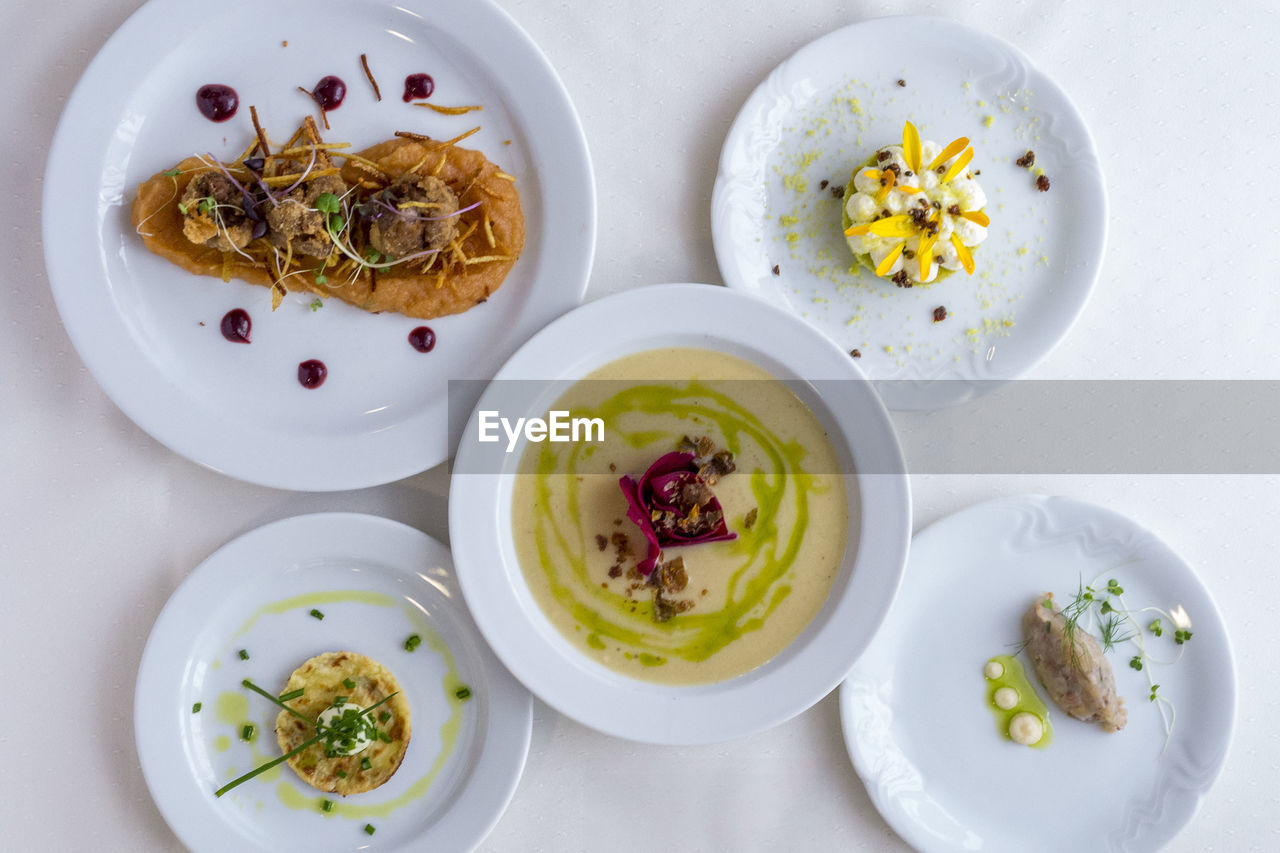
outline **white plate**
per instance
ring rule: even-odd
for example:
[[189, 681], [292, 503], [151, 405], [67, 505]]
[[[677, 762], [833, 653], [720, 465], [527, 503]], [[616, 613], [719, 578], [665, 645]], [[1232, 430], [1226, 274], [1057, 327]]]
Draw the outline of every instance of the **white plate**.
[[[1236, 700], [1234, 665], [1224, 624], [1212, 600], [1189, 566], [1152, 534], [1116, 512], [1063, 497], [1026, 496], [985, 502], [937, 522], [915, 537], [902, 590], [882, 628], [841, 689], [842, 726], [853, 762], [879, 812], [902, 837], [919, 850], [1147, 851], [1162, 847], [1189, 821], [1223, 765], [1230, 739]], [[1178, 663], [1135, 671], [1126, 664], [1133, 652], [1127, 643], [1109, 655], [1129, 724], [1117, 734], [1069, 718], [1047, 700], [1024, 654], [1020, 656], [1029, 677], [1050, 709], [1054, 742], [1044, 750], [1022, 748], [1000, 737], [987, 703], [983, 665], [992, 655], [1011, 654], [1021, 639], [1020, 618], [1035, 596], [1052, 590], [1061, 604], [1097, 576], [1119, 580], [1128, 606], [1184, 607], [1192, 621], [1193, 636]], [[1177, 710], [1169, 744], [1158, 710], [1149, 700], [1148, 673]], [[1176, 648], [1169, 629], [1162, 638], [1147, 637], [1149, 653], [1169, 658]]]
[[[713, 245], [725, 283], [798, 313], [846, 349], [861, 349], [860, 367], [877, 383], [890, 409], [925, 409], [963, 402], [991, 385], [971, 385], [976, 380], [1007, 380], [1023, 374], [1048, 354], [1083, 310], [1098, 274], [1104, 251], [1107, 220], [1106, 193], [1093, 141], [1081, 117], [1065, 94], [1017, 49], [989, 35], [937, 17], [890, 17], [853, 24], [815, 40], [777, 67], [746, 101], [726, 139], [712, 197]], [[853, 260], [840, 231], [840, 202], [818, 184], [825, 179], [843, 186], [854, 168], [879, 147], [900, 143], [905, 120], [912, 120], [924, 138], [943, 144], [963, 135], [971, 138], [992, 224], [986, 241], [975, 254], [978, 270], [971, 278], [960, 271], [933, 286], [900, 289], [864, 270], [849, 272]], [[1034, 190], [1034, 175], [1013, 163], [1030, 148], [1052, 183], [1047, 194]], [[933, 310], [945, 305], [949, 318], [934, 324]]]
[[[856, 476], [846, 476], [851, 512], [849, 546], [825, 606], [805, 631], [780, 655], [755, 670], [728, 681], [692, 687], [673, 687], [638, 681], [608, 669], [577, 651], [547, 619], [532, 597], [517, 559], [510, 520], [514, 472], [526, 444], [523, 440], [503, 460], [500, 473], [478, 473], [477, 442], [462, 440], [450, 488], [450, 532], [462, 590], [480, 629], [500, 659], [535, 694], [562, 713], [602, 732], [639, 741], [666, 743], [707, 743], [735, 738], [775, 725], [806, 709], [836, 686], [871, 638], [897, 588], [905, 561], [910, 529], [909, 490], [900, 450], [883, 406], [847, 355], [793, 316], [721, 287], [682, 284], [644, 287], [591, 303], [552, 323], [520, 349], [494, 380], [575, 380], [622, 356], [660, 347], [697, 347], [714, 349], [754, 362], [781, 379], [837, 380], [840, 393], [806, 401], [826, 427], [839, 456], [851, 458]], [[496, 401], [512, 397], [489, 387], [476, 408], [501, 408]], [[544, 413], [559, 393], [552, 386], [528, 411]], [[474, 414], [466, 435], [476, 435], [477, 422]]]
[[[242, 850], [469, 849], [479, 844], [505, 810], [521, 775], [531, 736], [532, 701], [484, 645], [458, 594], [447, 550], [424, 533], [387, 519], [355, 514], [315, 514], [272, 523], [229, 542], [197, 567], [170, 599], [153, 628], [141, 661], [135, 700], [136, 742], [145, 780], [166, 821], [189, 848], [199, 851]], [[297, 666], [313, 655], [340, 649], [364, 653], [391, 669], [409, 700], [413, 734], [403, 764], [390, 781], [375, 790], [345, 798], [327, 795], [339, 804], [334, 814], [322, 814], [313, 803], [301, 809], [289, 808], [277, 789], [285, 787], [312, 803], [320, 796], [284, 765], [215, 799], [214, 790], [279, 752], [273, 731], [277, 707], [239, 686], [245, 677], [269, 691], [278, 690]], [[429, 645], [436, 636], [452, 656], [459, 679], [473, 690], [461, 707], [460, 727], [452, 752], [445, 751], [441, 727], [454, 713], [441, 686], [449, 668], [444, 654]], [[431, 772], [442, 761], [425, 794], [386, 816], [359, 816], [345, 810], [388, 803]], [[376, 601], [290, 601], [328, 591], [355, 591], [376, 596]], [[247, 720], [219, 706], [224, 694], [246, 697]], [[237, 736], [244, 720], [257, 724], [256, 756]], [[412, 654], [403, 648], [407, 636], [419, 633], [424, 643]], [[256, 613], [266, 605], [282, 602], [279, 612]], [[313, 607], [324, 613], [322, 621], [308, 614]], [[364, 832], [366, 822], [376, 827], [373, 837]]]
[[[319, 0], [274, 5], [269, 14], [251, 0], [222, 2], [216, 15], [194, 17], [189, 2], [151, 0], [121, 27], [92, 62], [68, 102], [52, 145], [46, 172], [43, 212], [47, 268], [62, 321], [86, 365], [113, 401], [144, 430], [179, 454], [234, 477], [277, 487], [320, 491], [364, 487], [411, 475], [444, 461], [449, 456], [447, 382], [454, 378], [487, 378], [528, 335], [582, 300], [595, 247], [595, 191], [585, 140], [569, 98], [549, 64], [519, 26], [490, 0], [441, 0], [418, 12], [389, 0]], [[331, 73], [348, 83], [346, 102], [330, 114], [327, 139], [365, 147], [406, 129], [447, 139], [479, 123], [484, 129], [466, 141], [517, 178], [528, 229], [525, 251], [493, 299], [461, 315], [422, 322], [396, 314], [372, 315], [333, 299], [313, 313], [310, 294], [294, 294], [273, 314], [267, 288], [189, 274], [145, 250], [128, 219], [136, 184], [195, 152], [236, 157], [252, 137], [248, 106], [255, 105], [270, 136], [282, 142], [315, 107], [295, 86], [311, 87]], [[240, 110], [232, 120], [215, 125], [198, 114], [193, 99], [198, 86], [213, 82], [231, 85], [240, 94]], [[482, 104], [483, 112], [451, 117], [401, 102], [404, 77], [429, 72], [437, 84], [431, 101], [444, 105]], [[254, 322], [252, 345], [230, 344], [219, 333], [219, 320], [235, 306], [248, 310]], [[330, 370], [322, 388], [308, 391], [296, 380], [298, 363], [316, 357]], [[409, 331], [425, 323], [437, 333], [436, 349], [421, 355], [406, 342]], [[365, 52], [384, 97], [377, 103], [358, 61]], [[459, 427], [469, 407], [456, 412]]]

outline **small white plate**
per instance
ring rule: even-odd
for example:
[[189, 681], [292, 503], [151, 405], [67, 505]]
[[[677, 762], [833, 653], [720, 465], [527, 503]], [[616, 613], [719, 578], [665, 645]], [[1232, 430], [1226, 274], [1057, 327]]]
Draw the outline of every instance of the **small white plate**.
[[[474, 627], [456, 588], [448, 550], [425, 534], [394, 521], [358, 514], [315, 514], [272, 523], [231, 541], [198, 566], [171, 597], [153, 628], [140, 664], [135, 701], [136, 740], [144, 778], [165, 819], [188, 848], [199, 851], [243, 850], [470, 849], [479, 844], [505, 810], [521, 774], [531, 738], [532, 699], [492, 655]], [[316, 806], [320, 796], [284, 765], [215, 799], [215, 789], [280, 753], [273, 733], [278, 707], [240, 687], [246, 677], [268, 691], [278, 691], [296, 667], [317, 653], [354, 650], [382, 663], [397, 677], [410, 705], [412, 736], [403, 764], [391, 780], [375, 790], [345, 798], [328, 794], [338, 807], [327, 815]], [[386, 815], [361, 815], [352, 811], [389, 803], [435, 772], [424, 793]], [[458, 677], [473, 693], [456, 711], [445, 696], [450, 655]], [[237, 736], [246, 721], [259, 730], [252, 747]], [[452, 750], [445, 749], [444, 725], [459, 726]], [[415, 632], [424, 642], [411, 654], [403, 644]]]
[[[349, 489], [388, 482], [430, 468], [449, 457], [447, 386], [449, 379], [486, 379], [528, 335], [580, 302], [588, 280], [595, 240], [595, 190], [585, 139], [567, 94], [550, 65], [525, 33], [491, 0], [440, 0], [419, 11], [391, 0], [317, 0], [273, 5], [269, 14], [253, 0], [227, 0], [214, 15], [194, 16], [189, 2], [151, 0], [121, 26], [90, 65], [68, 102], [50, 150], [43, 205], [46, 260], [53, 293], [65, 327], [86, 365], [111, 399], [143, 429], [177, 453], [233, 477], [276, 487], [311, 490]], [[273, 314], [268, 288], [189, 274], [146, 250], [129, 220], [137, 183], [197, 152], [236, 157], [253, 136], [248, 107], [255, 104], [265, 128], [276, 142], [286, 139], [315, 105], [295, 87], [311, 88], [325, 75], [338, 75], [348, 84], [345, 102], [330, 114], [326, 139], [364, 148], [405, 129], [448, 139], [478, 124], [483, 129], [466, 141], [516, 177], [527, 224], [527, 246], [499, 291], [486, 303], [460, 315], [423, 321], [396, 314], [373, 315], [334, 300], [313, 312], [313, 294], [292, 294]], [[426, 72], [436, 80], [431, 102], [447, 106], [482, 104], [483, 112], [451, 117], [401, 102], [405, 75]], [[206, 82], [231, 85], [240, 95], [239, 112], [222, 125], [207, 121], [195, 108], [195, 91]], [[230, 308], [245, 308], [253, 319], [252, 344], [230, 344], [219, 335], [220, 319]], [[296, 379], [299, 362], [318, 358], [329, 367], [325, 385], [308, 391]], [[437, 335], [436, 349], [424, 355], [408, 345], [408, 333], [427, 324]], [[384, 98], [377, 102], [359, 64], [365, 52]], [[458, 406], [456, 428], [470, 409]]]
[[[677, 284], [643, 287], [587, 304], [539, 331], [498, 373], [494, 380], [539, 380], [549, 390], [528, 404], [527, 412], [544, 413], [565, 385], [624, 355], [663, 347], [694, 347], [718, 350], [755, 363], [782, 380], [825, 381], [812, 386], [817, 398], [805, 400], [826, 428], [839, 457], [851, 460], [849, 545], [825, 606], [798, 638], [774, 659], [735, 679], [700, 686], [674, 687], [635, 680], [613, 671], [579, 653], [548, 620], [532, 596], [516, 556], [511, 507], [516, 467], [527, 443], [523, 438], [502, 460], [498, 473], [482, 473], [477, 441], [463, 438], [450, 485], [450, 531], [460, 583], [476, 622], [499, 658], [538, 697], [569, 717], [608, 734], [645, 742], [682, 744], [724, 741], [768, 728], [803, 711], [835, 687], [873, 635], [895, 593], [905, 563], [911, 513], [905, 466], [888, 416], [872, 388], [845, 353], [790, 314], [717, 286]], [[512, 411], [498, 404], [513, 394], [494, 385], [485, 392], [476, 408]], [[465, 435], [477, 435], [477, 416], [473, 414]]]
[[[784, 62], [749, 96], [725, 140], [712, 200], [713, 244], [725, 283], [797, 313], [847, 350], [860, 349], [861, 365], [891, 409], [927, 409], [964, 402], [996, 384], [977, 380], [1009, 380], [1030, 370], [1062, 339], [1085, 306], [1101, 266], [1107, 227], [1106, 191], [1092, 137], [1069, 98], [1017, 49], [992, 36], [937, 17], [889, 17], [853, 24], [817, 39]], [[932, 286], [901, 289], [854, 265], [840, 228], [841, 203], [820, 182], [844, 185], [853, 170], [882, 145], [900, 144], [904, 121], [912, 120], [923, 137], [943, 145], [960, 136], [969, 137], [976, 153], [972, 164], [989, 198], [990, 232], [975, 255], [977, 270], [972, 277], [960, 271]], [[1052, 184], [1048, 193], [1035, 190], [1035, 174], [1013, 163], [1030, 148]], [[933, 311], [944, 305], [948, 319], [934, 324]]]
[[[1190, 567], [1151, 533], [1115, 512], [1064, 497], [1025, 496], [984, 502], [937, 522], [915, 537], [902, 590], [881, 630], [841, 687], [841, 716], [852, 761], [880, 813], [909, 844], [923, 851], [1006, 851], [1152, 851], [1169, 842], [1190, 819], [1222, 767], [1230, 742], [1236, 701], [1234, 665], [1225, 626], [1211, 598]], [[1108, 656], [1128, 712], [1127, 727], [1115, 734], [1070, 718], [1047, 700], [1024, 653], [1019, 659], [1049, 709], [1054, 741], [1045, 749], [1028, 749], [1001, 738], [986, 702], [985, 662], [993, 655], [1012, 654], [1021, 639], [1020, 617], [1036, 596], [1051, 590], [1061, 605], [1097, 577], [1119, 581], [1128, 607], [1186, 608], [1194, 632], [1177, 664], [1130, 669], [1131, 644], [1123, 644]], [[1177, 713], [1169, 743], [1158, 708], [1149, 701], [1148, 673]], [[1161, 638], [1146, 635], [1148, 653], [1166, 659], [1177, 654], [1171, 626]]]

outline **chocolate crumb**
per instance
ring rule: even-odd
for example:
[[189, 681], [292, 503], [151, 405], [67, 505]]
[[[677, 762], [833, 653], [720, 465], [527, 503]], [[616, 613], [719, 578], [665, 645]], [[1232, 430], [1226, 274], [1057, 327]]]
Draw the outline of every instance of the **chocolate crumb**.
[[852, 358], [859, 359], [861, 358], [861, 353], [859, 349], [855, 348], [850, 351], [850, 355]]
[[944, 165], [938, 167], [934, 170], [939, 174], [945, 174], [946, 168], [948, 168]]
[[1041, 175], [1037, 178], [1035, 186], [1040, 192], [1046, 192], [1050, 187], [1050, 182], [1046, 175]]
[[978, 170], [974, 170], [973, 174], [976, 176], [980, 176], [982, 171]]
[[608, 577], [616, 579], [622, 575], [622, 567], [619, 565], [614, 565], [609, 568], [608, 573]]
[[599, 551], [603, 551], [607, 548], [609, 541], [604, 535], [596, 534], [595, 540]]
[[886, 150], [881, 150], [877, 152], [877, 160], [881, 162], [890, 158], [891, 154]]
[[611, 462], [610, 464], [609, 462], [609, 468], [610, 472], [616, 472], [617, 468], [616, 469], [616, 464]]
[[284, 39], [281, 43], [282, 47], [288, 47], [288, 41]]
[[1025, 154], [1016, 160], [1016, 164], [1021, 167], [1030, 168], [1034, 166], [1035, 162], [1035, 155], [1033, 151], [1027, 150]]
[[898, 79], [896, 82], [899, 87], [905, 87], [906, 85], [905, 80], [903, 79]]
[[936, 323], [941, 322], [947, 318], [947, 312], [945, 306], [937, 306], [933, 312], [933, 322]]
[[962, 213], [961, 209], [958, 204], [953, 204], [947, 208], [947, 212], [952, 215], [958, 216]]
[[199, 321], [199, 326], [203, 327], [206, 325], [203, 321]]
[[838, 198], [843, 198], [845, 191], [845, 186], [839, 184], [830, 186], [830, 191], [833, 197]]
[[701, 590], [701, 595], [704, 596], [708, 594], [708, 590], [704, 588], [704, 589]]
[[910, 288], [912, 285], [905, 270], [901, 270], [893, 276], [891, 280], [899, 287]]
[[775, 264], [772, 268], [771, 271], [774, 276], [780, 276], [780, 265]]
[[758, 517], [758, 507], [754, 507], [748, 511], [744, 518], [743, 525], [744, 529], [751, 529]]
[[819, 188], [820, 190], [824, 190], [829, 186], [829, 181], [825, 179], [820, 181]]
[[902, 254], [904, 258], [909, 260], [916, 257], [915, 251], [908, 249], [904, 249]]

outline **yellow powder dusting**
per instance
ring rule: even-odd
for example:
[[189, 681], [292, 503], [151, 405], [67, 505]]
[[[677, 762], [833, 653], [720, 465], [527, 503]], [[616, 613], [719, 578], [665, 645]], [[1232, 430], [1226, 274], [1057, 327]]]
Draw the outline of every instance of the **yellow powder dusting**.
[[988, 128], [993, 127], [995, 120], [993, 115], [988, 114], [984, 117], [983, 121], [983, 125]]
[[779, 221], [782, 225], [790, 227], [799, 221], [798, 217], [793, 215], [784, 215], [779, 217]]

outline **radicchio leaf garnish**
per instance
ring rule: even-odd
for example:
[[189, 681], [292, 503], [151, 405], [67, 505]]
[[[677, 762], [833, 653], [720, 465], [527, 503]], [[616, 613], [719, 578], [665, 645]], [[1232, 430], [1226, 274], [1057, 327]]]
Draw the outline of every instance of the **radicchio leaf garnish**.
[[628, 502], [627, 517], [638, 526], [648, 542], [647, 556], [637, 564], [636, 571], [647, 577], [654, 569], [663, 547], [680, 546], [735, 539], [737, 534], [728, 530], [721, 505], [699, 473], [695, 455], [687, 452], [673, 452], [659, 457], [637, 481], [628, 475], [620, 478], [619, 485]]

